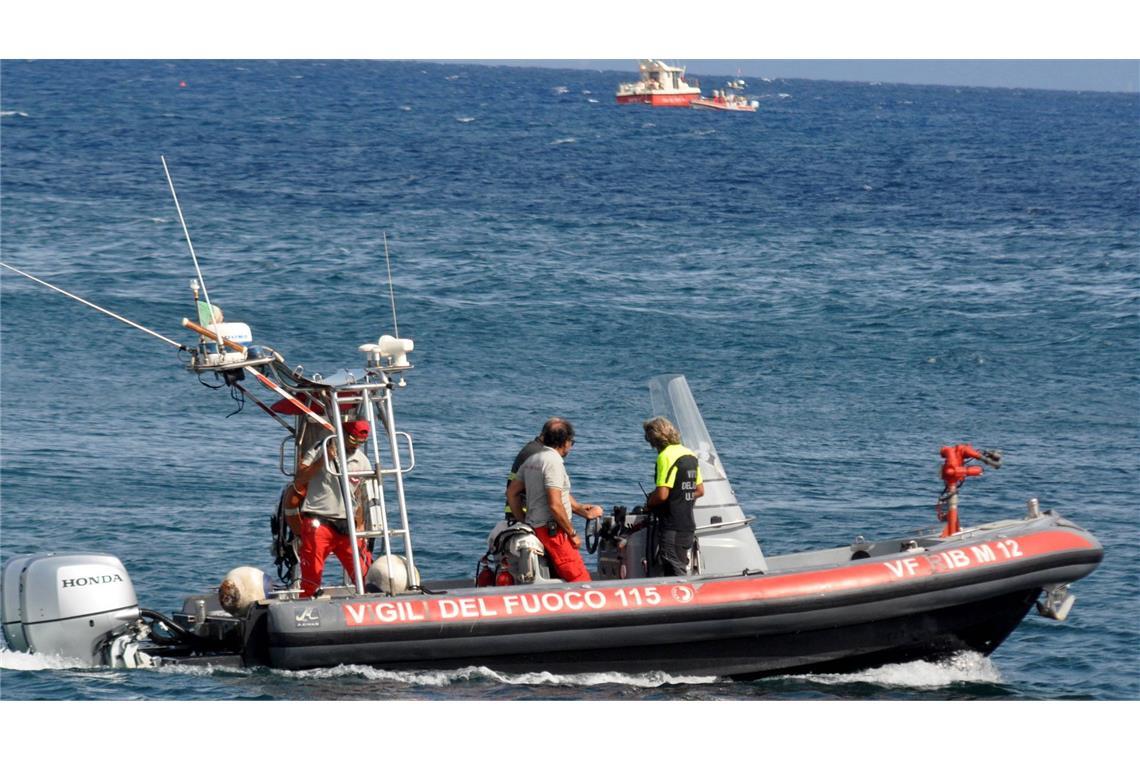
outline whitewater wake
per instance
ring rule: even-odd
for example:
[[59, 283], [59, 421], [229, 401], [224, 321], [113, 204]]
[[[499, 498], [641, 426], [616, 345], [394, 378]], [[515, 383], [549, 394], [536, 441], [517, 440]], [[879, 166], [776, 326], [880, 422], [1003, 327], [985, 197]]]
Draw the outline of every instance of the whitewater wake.
[[988, 658], [976, 652], [963, 652], [944, 660], [935, 662], [921, 661], [888, 665], [848, 674], [820, 674], [796, 676], [797, 679], [830, 685], [858, 683], [866, 683], [884, 686], [924, 689], [939, 689], [955, 684], [1002, 684], [1002, 676], [996, 665]]

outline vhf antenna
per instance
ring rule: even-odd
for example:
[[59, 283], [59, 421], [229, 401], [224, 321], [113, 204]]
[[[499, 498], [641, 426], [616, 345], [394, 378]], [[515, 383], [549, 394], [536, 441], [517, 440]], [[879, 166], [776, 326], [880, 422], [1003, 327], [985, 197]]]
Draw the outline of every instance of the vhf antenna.
[[[209, 297], [192, 242], [167, 164], [164, 155], [159, 155], [168, 182], [184, 234], [193, 262], [197, 276], [197, 284], [200, 284], [208, 312], [212, 319], [215, 313]], [[223, 340], [220, 326], [214, 326], [218, 341], [219, 351], [223, 350]], [[198, 288], [194, 288], [196, 297]]]
[[[397, 316], [394, 294], [394, 287], [392, 275], [389, 249], [386, 232], [382, 231], [382, 236], [384, 247], [388, 278], [390, 301], [393, 317], [393, 326], [395, 337], [399, 341], [399, 336]], [[402, 388], [406, 386], [406, 380], [401, 376], [398, 381], [397, 385]]]
[[390, 295], [390, 300], [393, 316], [393, 322], [395, 337], [399, 339], [398, 325], [396, 313], [396, 306], [394, 296], [394, 289], [391, 268], [389, 250], [386, 232], [382, 232], [388, 276]]
[[0, 266], [10, 270], [22, 276], [83, 304], [115, 319], [161, 340], [180, 350], [187, 350], [185, 346], [146, 327], [76, 295], [48, 282], [0, 261]]

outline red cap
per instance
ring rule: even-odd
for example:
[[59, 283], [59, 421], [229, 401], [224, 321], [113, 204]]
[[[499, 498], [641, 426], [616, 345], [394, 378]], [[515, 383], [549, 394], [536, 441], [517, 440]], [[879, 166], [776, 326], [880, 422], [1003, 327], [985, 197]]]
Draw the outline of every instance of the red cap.
[[356, 420], [345, 424], [344, 429], [345, 434], [360, 439], [365, 439], [369, 436], [370, 428], [368, 422], [364, 420]]

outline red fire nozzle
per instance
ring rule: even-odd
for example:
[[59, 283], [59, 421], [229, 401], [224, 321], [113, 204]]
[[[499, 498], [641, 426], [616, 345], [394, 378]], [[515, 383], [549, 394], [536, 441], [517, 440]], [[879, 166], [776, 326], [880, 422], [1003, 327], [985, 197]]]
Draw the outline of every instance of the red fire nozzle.
[[[965, 465], [967, 459], [976, 459], [995, 468], [1001, 467], [1002, 456], [1000, 451], [978, 451], [968, 444], [941, 447], [940, 453], [944, 461], [941, 473], [945, 486], [945, 491], [938, 503], [938, 518], [948, 523], [942, 536], [950, 536], [959, 532], [957, 488], [965, 482], [966, 478], [980, 476], [984, 473], [981, 465]], [[946, 512], [942, 509], [945, 504]]]
[[978, 451], [968, 444], [960, 444], [953, 446], [946, 446], [939, 451], [945, 461], [941, 471], [942, 478], [948, 490], [953, 491], [964, 482], [967, 477], [974, 477], [983, 475], [983, 468], [978, 465], [965, 466], [965, 459], [979, 459], [984, 461], [990, 458], [987, 454]]

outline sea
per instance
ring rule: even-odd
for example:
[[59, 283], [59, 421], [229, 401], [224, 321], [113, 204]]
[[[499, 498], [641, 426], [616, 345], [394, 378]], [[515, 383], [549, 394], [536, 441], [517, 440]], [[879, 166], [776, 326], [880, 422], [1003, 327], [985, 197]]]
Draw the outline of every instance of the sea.
[[[304, 671], [179, 666], [128, 672], [85, 667], [55, 658], [0, 649], [0, 698], [7, 701], [301, 701], [633, 703], [1123, 701], [1140, 699], [1140, 530], [1140, 98], [1136, 94], [755, 79], [746, 84], [755, 114], [616, 105], [614, 90], [637, 72], [445, 63], [347, 60], [4, 60], [0, 69], [1, 260], [177, 342], [193, 341], [179, 320], [196, 315], [189, 281], [198, 277], [161, 163], [166, 158], [210, 299], [291, 362], [325, 374], [364, 363], [357, 347], [391, 333], [414, 340], [413, 366], [397, 396], [396, 417], [414, 441], [415, 467], [405, 480], [416, 558], [424, 578], [471, 577], [501, 511], [505, 475], [515, 454], [551, 414], [571, 419], [578, 438], [566, 463], [579, 501], [636, 507], [655, 460], [642, 435], [652, 375], [685, 374], [735, 491], [768, 555], [829, 547], [936, 525], [941, 446], [962, 442], [1004, 452], [1004, 465], [965, 485], [960, 508], [965, 525], [1021, 516], [1030, 497], [1094, 532], [1106, 547], [1103, 565], [1072, 588], [1079, 601], [1064, 624], [1031, 614], [993, 655], [910, 662], [858, 672], [734, 681], [657, 672], [510, 675], [483, 668], [411, 671], [352, 666]], [[284, 432], [268, 415], [185, 372], [183, 355], [165, 342], [5, 269], [0, 272], [0, 553], [107, 551], [125, 563], [144, 607], [170, 612], [242, 564], [272, 572], [268, 520], [285, 479], [278, 467]], [[622, 722], [602, 704], [564, 730], [596, 747]], [[723, 77], [702, 77], [706, 92], [734, 75], [727, 61]]]

